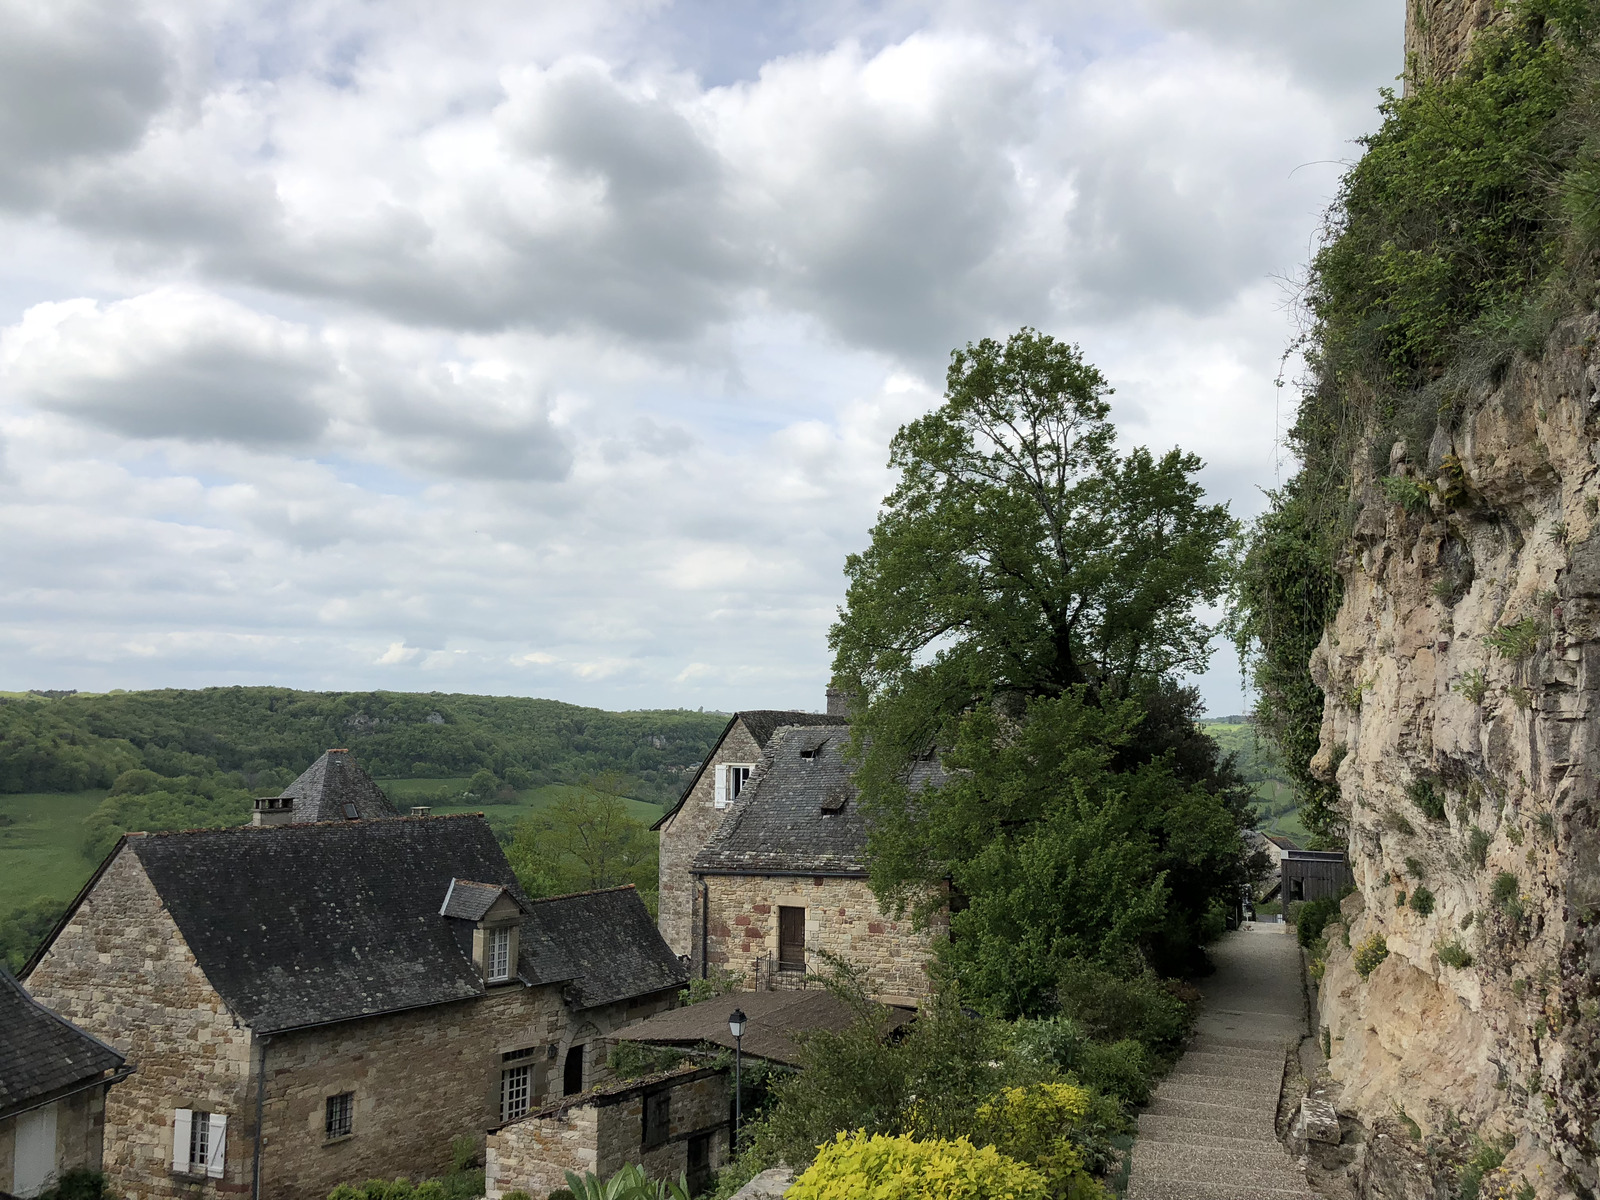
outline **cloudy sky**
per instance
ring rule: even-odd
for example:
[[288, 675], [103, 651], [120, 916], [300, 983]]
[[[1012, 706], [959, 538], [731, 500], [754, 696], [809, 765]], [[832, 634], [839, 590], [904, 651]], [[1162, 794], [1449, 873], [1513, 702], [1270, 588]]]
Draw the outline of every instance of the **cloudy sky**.
[[[1272, 385], [1293, 326], [1288, 300], [1340, 171], [1401, 64], [1401, 0], [1161, 0], [945, 3], [755, 0], [0, 0], [0, 689], [275, 684], [539, 695], [608, 707], [820, 707], [844, 555], [862, 547], [888, 481], [885, 448], [897, 425], [937, 403], [951, 347], [1028, 324], [1079, 343], [1111, 378], [1124, 442], [1199, 451], [1210, 491], [1248, 517], [1280, 468], [1276, 437], [1291, 400]], [[1202, 685], [1214, 713], [1239, 710], [1238, 667], [1225, 647]]]

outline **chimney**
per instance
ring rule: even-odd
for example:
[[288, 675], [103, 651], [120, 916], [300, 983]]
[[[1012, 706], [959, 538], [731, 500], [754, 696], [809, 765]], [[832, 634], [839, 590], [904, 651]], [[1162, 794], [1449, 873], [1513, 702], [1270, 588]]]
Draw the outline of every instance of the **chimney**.
[[293, 822], [294, 798], [289, 796], [255, 798], [254, 811], [251, 823], [255, 827], [281, 825]]
[[854, 694], [847, 690], [830, 684], [826, 690], [826, 714], [848, 721], [851, 717], [855, 699]]
[[411, 806], [410, 813], [410, 817], [427, 817], [431, 815], [431, 806]]

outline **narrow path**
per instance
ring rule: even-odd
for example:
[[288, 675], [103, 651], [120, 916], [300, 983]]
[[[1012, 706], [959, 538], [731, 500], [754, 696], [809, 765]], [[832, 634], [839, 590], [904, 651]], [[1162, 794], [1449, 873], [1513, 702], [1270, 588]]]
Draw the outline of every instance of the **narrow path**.
[[1306, 1032], [1299, 952], [1291, 926], [1259, 923], [1230, 934], [1212, 950], [1217, 972], [1201, 984], [1203, 999], [1194, 1040], [1172, 1073], [1161, 1083], [1149, 1108], [1140, 1116], [1126, 1200], [1304, 1200], [1313, 1194], [1277, 1139], [1274, 1126], [1288, 1053]]

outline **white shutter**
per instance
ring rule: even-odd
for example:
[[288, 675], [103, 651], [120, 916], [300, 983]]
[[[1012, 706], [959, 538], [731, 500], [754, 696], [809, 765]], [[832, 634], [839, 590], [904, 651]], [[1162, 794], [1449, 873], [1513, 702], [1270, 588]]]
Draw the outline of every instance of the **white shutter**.
[[725, 764], [717, 764], [715, 768], [714, 781], [714, 807], [719, 808], [725, 807], [728, 803], [727, 790], [727, 772]]
[[189, 1157], [193, 1114], [191, 1109], [176, 1109], [174, 1119], [174, 1133], [172, 1163], [172, 1168], [175, 1172], [186, 1173], [190, 1171]]
[[222, 1178], [224, 1171], [227, 1116], [218, 1114], [211, 1114], [209, 1120], [209, 1143], [206, 1167], [206, 1175], [212, 1178]]

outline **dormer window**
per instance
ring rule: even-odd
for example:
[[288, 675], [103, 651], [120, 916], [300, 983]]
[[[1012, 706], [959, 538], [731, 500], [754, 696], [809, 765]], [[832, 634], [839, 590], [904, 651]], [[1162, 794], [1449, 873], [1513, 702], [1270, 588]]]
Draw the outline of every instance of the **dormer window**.
[[489, 931], [490, 937], [487, 978], [489, 982], [504, 982], [510, 978], [512, 929], [506, 925]]

